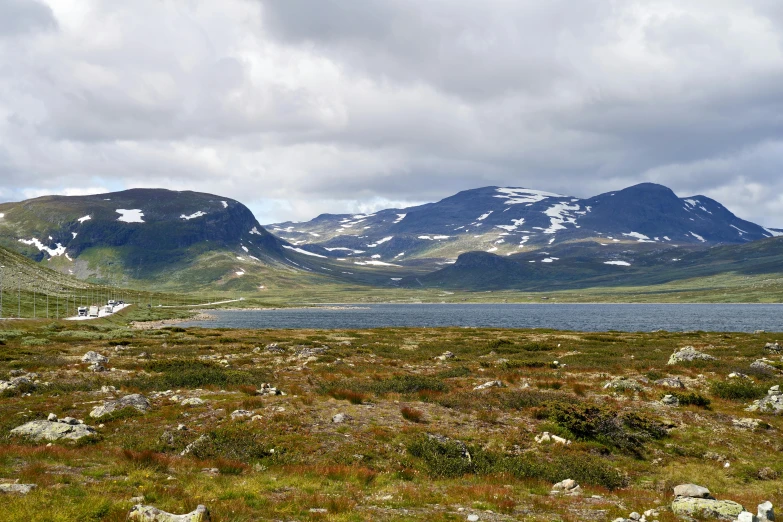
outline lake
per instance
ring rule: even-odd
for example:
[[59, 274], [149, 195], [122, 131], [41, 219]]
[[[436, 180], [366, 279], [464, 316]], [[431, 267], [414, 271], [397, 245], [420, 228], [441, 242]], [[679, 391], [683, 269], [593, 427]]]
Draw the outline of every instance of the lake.
[[189, 322], [182, 325], [212, 328], [267, 329], [360, 329], [394, 327], [484, 327], [507, 328], [539, 328], [582, 331], [652, 331], [656, 330], [689, 331], [693, 330], [751, 332], [758, 330], [783, 331], [783, 305], [773, 304], [374, 304], [370, 305], [334, 305], [311, 308], [263, 310], [217, 310], [208, 312], [215, 320]]

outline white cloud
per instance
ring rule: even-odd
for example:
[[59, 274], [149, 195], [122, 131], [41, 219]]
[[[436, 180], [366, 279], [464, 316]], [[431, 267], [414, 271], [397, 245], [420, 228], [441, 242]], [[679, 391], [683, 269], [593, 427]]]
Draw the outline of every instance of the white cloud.
[[245, 0], [170, 2], [143, 0], [122, 3], [91, 0], [0, 0], [0, 175], [4, 200], [53, 193], [91, 193], [135, 187], [161, 187], [212, 192], [247, 203], [263, 222], [310, 218], [322, 212], [370, 212], [386, 206], [402, 207], [484, 185], [525, 186], [582, 197], [648, 180], [665, 183], [681, 195], [704, 194], [716, 198], [742, 217], [770, 226], [783, 226], [779, 179], [783, 61], [783, 13], [773, 1], [641, 0], [613, 3], [597, 0], [507, 1], [323, 0], [315, 6], [308, 0]]

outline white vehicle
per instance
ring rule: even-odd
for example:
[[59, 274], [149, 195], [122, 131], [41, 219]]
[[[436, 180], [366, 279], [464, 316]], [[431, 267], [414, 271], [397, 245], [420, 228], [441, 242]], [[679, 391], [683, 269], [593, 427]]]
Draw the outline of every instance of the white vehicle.
[[108, 305], [103, 308], [104, 314], [112, 314], [113, 312], [113, 306], [109, 305]]
[[95, 317], [95, 318], [99, 317], [99, 310], [98, 306], [90, 306], [88, 316], [91, 317]]
[[117, 304], [115, 300], [109, 300], [107, 305], [112, 307], [116, 305]]
[[87, 317], [88, 315], [88, 308], [86, 307], [78, 307], [77, 311], [78, 317]]

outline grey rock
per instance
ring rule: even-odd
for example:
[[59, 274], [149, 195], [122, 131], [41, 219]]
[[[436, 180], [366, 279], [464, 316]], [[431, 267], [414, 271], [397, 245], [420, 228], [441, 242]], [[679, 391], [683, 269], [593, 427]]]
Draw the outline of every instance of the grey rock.
[[668, 377], [664, 378], [654, 381], [655, 385], [675, 388], [685, 388], [685, 385], [679, 377], [675, 376], [676, 377]]
[[106, 370], [106, 369], [102, 364], [98, 363], [95, 363], [88, 367], [90, 371], [98, 373], [107, 371]]
[[171, 514], [160, 510], [152, 506], [136, 505], [130, 511], [126, 520], [130, 522], [212, 522], [209, 511], [205, 506], [200, 505], [191, 513], [180, 515]]
[[768, 343], [766, 344], [764, 349], [770, 352], [775, 353], [783, 353], [783, 348], [779, 343], [775, 342], [776, 343]]
[[617, 391], [642, 391], [644, 388], [640, 383], [633, 379], [623, 377], [612, 379], [612, 380], [604, 384], [603, 389], [611, 389]]
[[35, 388], [36, 386], [30, 376], [35, 374], [28, 375], [15, 377], [7, 381], [0, 381], [0, 392], [17, 390], [20, 386], [24, 386], [32, 388]]
[[682, 484], [674, 487], [674, 493], [675, 497], [700, 498], [705, 498], [709, 499], [713, 498], [707, 488], [694, 484]]
[[477, 391], [489, 389], [495, 387], [504, 387], [503, 383], [502, 382], [498, 380], [493, 380], [495, 381], [490, 381], [483, 384], [477, 386], [472, 389], [475, 391]]
[[630, 520], [637, 521], [641, 519], [643, 517], [637, 512], [632, 512], [628, 517]]
[[180, 454], [180, 456], [185, 456], [189, 454], [200, 445], [208, 440], [208, 438], [206, 435], [202, 435], [194, 441], [186, 446], [184, 450]]
[[247, 418], [251, 417], [255, 414], [251, 411], [245, 410], [237, 410], [233, 411], [230, 415], [232, 419]]
[[756, 411], [777, 414], [783, 413], [783, 392], [780, 391], [779, 386], [774, 386], [768, 390], [768, 396], [753, 402], [746, 410], [752, 412]]
[[151, 404], [147, 398], [140, 394], [130, 394], [119, 399], [105, 402], [104, 404], [93, 409], [90, 413], [90, 417], [97, 419], [125, 408], [133, 408], [142, 413], [145, 413], [151, 409]]
[[771, 522], [775, 521], [775, 517], [772, 503], [769, 500], [763, 503], [758, 505], [757, 515], [760, 522]]
[[667, 364], [671, 365], [683, 362], [689, 362], [699, 360], [716, 360], [716, 358], [710, 355], [698, 351], [692, 346], [686, 346], [675, 352], [671, 355]]
[[662, 398], [660, 402], [665, 405], [670, 406], [676, 407], [679, 406], [679, 399], [673, 395], [667, 394]]
[[47, 418], [48, 421], [51, 422], [56, 422], [58, 421], [58, 417], [54, 413], [50, 413]]
[[759, 519], [754, 515], [750, 512], [744, 511], [738, 515], [737, 522], [759, 522]]
[[63, 418], [58, 421], [60, 422], [71, 425], [75, 425], [79, 424], [79, 423], [78, 419], [71, 417], [67, 417]]
[[95, 364], [103, 364], [108, 363], [109, 359], [106, 357], [94, 351], [89, 351], [82, 357], [81, 361], [84, 363]]
[[769, 373], [773, 373], [777, 371], [777, 369], [768, 363], [773, 362], [766, 359], [759, 359], [750, 364], [750, 368], [755, 370], [764, 372]]
[[339, 413], [335, 415], [331, 418], [332, 423], [342, 423], [351, 418], [347, 415], [343, 413]]
[[284, 395], [286, 394], [274, 387], [269, 383], [263, 383], [256, 393], [263, 396], [272, 395], [274, 396], [279, 395]]
[[581, 494], [581, 487], [572, 479], [566, 479], [562, 481], [553, 485], [551, 494], [558, 494], [573, 495], [573, 496]]
[[22, 436], [34, 440], [45, 440], [49, 441], [68, 440], [78, 440], [95, 434], [96, 432], [93, 427], [82, 424], [71, 425], [59, 422], [51, 422], [47, 420], [37, 420], [29, 422], [11, 430], [11, 435]]
[[206, 403], [206, 401], [200, 398], [196, 397], [192, 398], [187, 398], [183, 400], [182, 400], [180, 404], [184, 406], [195, 406], [202, 405]]
[[671, 507], [673, 513], [678, 516], [692, 517], [713, 518], [721, 520], [729, 520], [733, 521], [744, 511], [744, 507], [739, 503], [728, 500], [719, 500], [707, 498], [679, 497], [672, 502]]
[[740, 419], [733, 419], [732, 422], [733, 426], [740, 429], [753, 430], [757, 429], [760, 426], [761, 422], [760, 420], [751, 418], [742, 418]]
[[455, 356], [452, 352], [448, 351], [446, 351], [441, 355], [434, 358], [436, 360], [445, 361], [449, 359], [453, 359]]
[[29, 493], [34, 489], [37, 488], [37, 484], [0, 484], [0, 493], [7, 493], [20, 494], [25, 495]]

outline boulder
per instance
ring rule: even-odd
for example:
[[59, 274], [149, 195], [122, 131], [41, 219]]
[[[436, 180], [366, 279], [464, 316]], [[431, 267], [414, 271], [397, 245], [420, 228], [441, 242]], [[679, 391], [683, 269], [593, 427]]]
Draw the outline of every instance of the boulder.
[[671, 355], [667, 364], [671, 365], [684, 362], [689, 362], [699, 360], [716, 360], [716, 358], [710, 355], [698, 351], [692, 346], [686, 346], [675, 352]]
[[772, 361], [765, 359], [759, 359], [754, 361], [754, 362], [750, 364], [750, 368], [754, 370], [759, 371], [766, 373], [773, 373], [777, 372], [777, 368], [776, 368], [770, 364]]
[[184, 406], [195, 406], [202, 405], [206, 403], [206, 401], [200, 398], [196, 397], [192, 398], [187, 398], [183, 400], [182, 400], [180, 404]]
[[345, 422], [345, 421], [350, 419], [351, 418], [347, 415], [343, 413], [338, 413], [333, 416], [331, 420], [332, 423], [337, 423], [337, 424]]
[[664, 378], [654, 381], [655, 385], [675, 388], [685, 388], [685, 385], [679, 377], [675, 376], [676, 377], [668, 377]]
[[260, 388], [256, 392], [256, 394], [264, 396], [269, 395], [284, 395], [286, 394], [274, 387], [269, 383], [263, 383]]
[[755, 411], [778, 414], [783, 413], [783, 392], [781, 392], [779, 386], [775, 385], [768, 390], [767, 396], [752, 403], [745, 411]]
[[0, 493], [5, 493], [20, 494], [24, 495], [29, 493], [38, 486], [34, 484], [0, 484]]
[[674, 487], [674, 493], [675, 497], [698, 498], [703, 498], [712, 499], [710, 492], [707, 488], [694, 484], [682, 484]]
[[502, 382], [498, 380], [493, 380], [495, 381], [490, 381], [483, 384], [477, 386], [472, 389], [475, 391], [479, 391], [488, 389], [496, 387], [504, 387], [504, 386]]
[[720, 520], [729, 520], [734, 521], [744, 511], [744, 507], [739, 503], [728, 500], [719, 500], [708, 498], [678, 497], [672, 502], [671, 507], [673, 513], [678, 516], [687, 517], [691, 517], [712, 518]]
[[551, 494], [578, 495], [581, 494], [581, 487], [572, 479], [567, 479], [553, 485], [552, 489]]
[[758, 505], [757, 516], [760, 522], [775, 522], [775, 517], [772, 503], [768, 501]]
[[570, 445], [571, 441], [559, 436], [551, 434], [548, 432], [544, 432], [539, 436], [535, 436], [534, 438], [537, 443], [541, 444], [547, 442], [552, 442], [561, 444], [566, 445]]
[[106, 357], [94, 351], [89, 351], [82, 357], [81, 361], [84, 363], [95, 364], [105, 364], [110, 360]]
[[775, 353], [783, 353], [783, 348], [779, 343], [775, 342], [776, 343], [768, 343], [766, 344], [764, 349], [770, 352]]
[[760, 426], [761, 422], [760, 420], [751, 418], [742, 418], [740, 419], [733, 419], [732, 422], [733, 426], [740, 429], [753, 430], [757, 429]]
[[77, 424], [73, 425], [60, 422], [53, 422], [46, 420], [38, 420], [29, 422], [11, 430], [11, 435], [22, 436], [37, 441], [44, 440], [48, 441], [69, 440], [79, 440], [97, 433], [93, 427], [82, 424]]
[[251, 411], [245, 410], [239, 409], [241, 410], [236, 410], [231, 413], [230, 415], [232, 419], [248, 418], [253, 416], [255, 414]]
[[630, 379], [625, 377], [619, 377], [612, 380], [604, 384], [603, 389], [611, 389], [617, 391], [624, 391], [628, 390], [633, 391], [641, 391], [644, 389], [642, 385], [634, 379]]
[[212, 522], [209, 511], [205, 506], [200, 505], [193, 511], [189, 513], [181, 515], [176, 515], [162, 511], [152, 506], [137, 505], [132, 507], [127, 517], [127, 521], [132, 522]]
[[449, 360], [447, 359], [452, 359], [456, 356], [452, 353], [453, 352], [447, 351], [442, 354], [442, 355], [434, 357], [435, 360], [444, 361]]
[[145, 413], [150, 410], [151, 404], [147, 398], [140, 394], [130, 394], [119, 399], [105, 402], [104, 404], [93, 409], [90, 413], [90, 417], [97, 419], [125, 408], [133, 408], [142, 413]]
[[660, 402], [665, 405], [670, 406], [676, 407], [679, 406], [679, 399], [673, 395], [667, 394], [662, 398]]
[[13, 378], [8, 381], [4, 381], [0, 380], [0, 392], [11, 391], [17, 390], [20, 387], [26, 387], [30, 389], [35, 388], [36, 386], [30, 376], [19, 376]]

